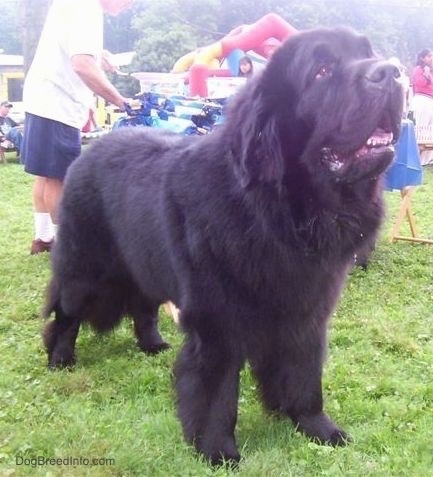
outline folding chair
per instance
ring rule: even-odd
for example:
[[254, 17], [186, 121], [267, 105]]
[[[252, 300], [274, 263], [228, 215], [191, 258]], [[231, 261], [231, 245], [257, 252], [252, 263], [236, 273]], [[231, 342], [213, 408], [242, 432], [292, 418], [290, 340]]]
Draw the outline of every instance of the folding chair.
[[5, 163], [6, 165], [7, 161], [5, 153], [5, 152], [9, 152], [16, 151], [15, 147], [14, 146], [10, 141], [6, 140], [4, 136], [0, 135], [0, 158], [1, 162]]
[[[404, 241], [409, 241], [429, 244], [433, 244], [433, 240], [420, 237], [419, 235], [414, 216], [411, 209], [411, 197], [415, 189], [413, 186], [409, 186], [400, 190], [402, 199], [400, 204], [400, 208], [395, 221], [392, 231], [391, 242], [395, 242], [399, 240]], [[408, 220], [411, 233], [411, 236], [403, 236], [400, 232], [404, 219]]]
[[[420, 156], [413, 123], [409, 120], [403, 120], [402, 125], [400, 138], [396, 148], [396, 156], [393, 164], [387, 172], [385, 179], [385, 190], [400, 190], [401, 196], [400, 207], [394, 222], [390, 242], [395, 242], [399, 240], [433, 244], [433, 240], [420, 237], [416, 225], [414, 216], [411, 209], [411, 200], [416, 186], [422, 184], [422, 168], [420, 160]], [[411, 235], [407, 236], [402, 235], [400, 231], [405, 218], [409, 223]]]

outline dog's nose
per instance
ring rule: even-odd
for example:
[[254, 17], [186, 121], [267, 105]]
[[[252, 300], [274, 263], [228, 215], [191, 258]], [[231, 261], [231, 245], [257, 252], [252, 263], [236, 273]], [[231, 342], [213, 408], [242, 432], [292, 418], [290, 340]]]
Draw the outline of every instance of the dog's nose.
[[379, 87], [387, 86], [392, 82], [400, 78], [401, 74], [399, 68], [389, 62], [385, 61], [377, 62], [370, 66], [365, 76], [368, 81]]

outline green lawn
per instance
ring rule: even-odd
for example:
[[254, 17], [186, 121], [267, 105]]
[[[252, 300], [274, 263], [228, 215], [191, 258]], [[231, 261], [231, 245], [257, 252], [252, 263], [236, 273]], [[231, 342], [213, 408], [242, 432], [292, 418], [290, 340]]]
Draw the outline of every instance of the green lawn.
[[[386, 193], [388, 216], [383, 228], [381, 239], [368, 272], [354, 269], [331, 324], [329, 356], [324, 377], [326, 408], [332, 417], [353, 436], [354, 442], [344, 449], [316, 445], [294, 431], [289, 421], [276, 419], [264, 413], [257, 398], [254, 382], [247, 370], [243, 373], [237, 436], [243, 458], [238, 471], [210, 468], [185, 444], [175, 412], [171, 370], [182, 339], [171, 319], [162, 314], [161, 325], [164, 336], [172, 343], [173, 349], [157, 357], [147, 357], [136, 350], [130, 323], [126, 322], [113, 334], [98, 338], [87, 328], [80, 334], [77, 345], [78, 365], [74, 371], [49, 372], [46, 368], [46, 357], [39, 335], [43, 324], [38, 316], [49, 274], [48, 254], [29, 256], [32, 231], [31, 180], [11, 156], [8, 164], [0, 164], [0, 329], [0, 476], [211, 476], [269, 477], [284, 476], [402, 476], [424, 477], [433, 473], [433, 246], [403, 242], [391, 244], [389, 240], [390, 229], [399, 204], [399, 192]], [[424, 183], [414, 194], [413, 210], [421, 233], [433, 239], [433, 169], [425, 171]], [[78, 466], [66, 465], [71, 461], [42, 463], [38, 458], [77, 459]], [[85, 459], [102, 459], [90, 466]]]

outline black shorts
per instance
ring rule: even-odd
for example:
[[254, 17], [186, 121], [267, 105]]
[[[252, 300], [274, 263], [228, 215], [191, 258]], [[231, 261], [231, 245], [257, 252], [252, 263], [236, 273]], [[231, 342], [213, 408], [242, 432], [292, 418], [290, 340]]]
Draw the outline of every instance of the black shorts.
[[81, 151], [81, 135], [79, 129], [69, 126], [57, 121], [26, 113], [24, 127], [24, 135], [21, 153], [25, 171], [31, 174], [39, 176], [63, 180], [69, 166], [79, 155]]

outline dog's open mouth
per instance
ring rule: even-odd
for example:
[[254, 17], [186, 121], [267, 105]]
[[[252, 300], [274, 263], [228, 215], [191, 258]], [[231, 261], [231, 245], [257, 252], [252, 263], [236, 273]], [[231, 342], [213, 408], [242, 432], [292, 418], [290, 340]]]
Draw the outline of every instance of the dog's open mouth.
[[394, 149], [393, 144], [393, 133], [385, 131], [381, 128], [377, 128], [362, 147], [356, 151], [355, 156], [358, 160], [368, 155], [374, 150], [380, 153], [384, 149]]
[[385, 153], [394, 154], [394, 137], [393, 133], [382, 128], [378, 127], [368, 138], [364, 144], [354, 152], [340, 152], [330, 147], [324, 147], [321, 149], [322, 159], [328, 166], [331, 171], [335, 172], [340, 170], [347, 161], [348, 159], [353, 158], [356, 160], [367, 160], [371, 158], [377, 158]]

